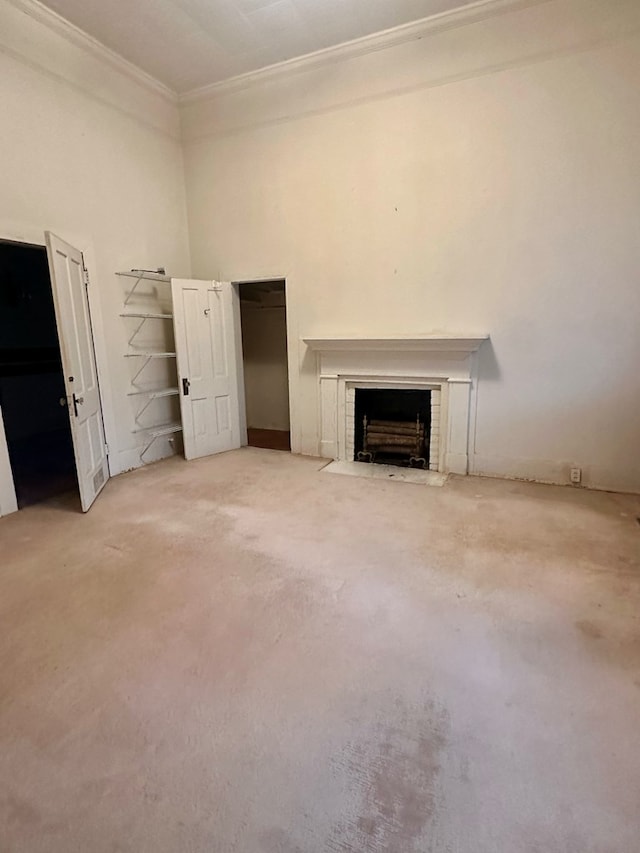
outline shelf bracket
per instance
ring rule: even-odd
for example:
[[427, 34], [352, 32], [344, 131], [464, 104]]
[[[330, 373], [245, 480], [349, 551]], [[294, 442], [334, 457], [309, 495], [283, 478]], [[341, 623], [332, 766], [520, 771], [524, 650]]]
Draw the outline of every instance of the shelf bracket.
[[141, 459], [144, 455], [149, 449], [156, 439], [158, 437], [153, 435], [141, 451], [140, 454]]
[[142, 328], [147, 318], [142, 318], [129, 339], [127, 343], [131, 346], [134, 340]]
[[144, 360], [141, 366], [137, 371], [131, 380], [131, 384], [134, 385], [137, 379], [150, 362], [151, 360], [151, 356], [147, 356]]
[[139, 419], [147, 409], [155, 398], [153, 397], [149, 397], [140, 410], [136, 413], [135, 417], [135, 421], [138, 425], [143, 426], [139, 423]]
[[125, 298], [124, 305], [129, 304], [130, 300], [134, 295], [139, 284], [143, 280], [143, 276], [139, 276], [136, 280], [128, 294]]

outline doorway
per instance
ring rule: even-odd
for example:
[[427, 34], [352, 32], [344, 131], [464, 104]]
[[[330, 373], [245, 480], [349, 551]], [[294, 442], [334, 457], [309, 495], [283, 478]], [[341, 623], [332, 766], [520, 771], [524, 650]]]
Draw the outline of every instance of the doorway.
[[248, 446], [286, 451], [290, 450], [289, 384], [287, 354], [286, 286], [283, 279], [274, 280], [243, 282], [238, 284], [240, 304], [244, 382]]
[[46, 248], [41, 246], [0, 240], [0, 403], [18, 508], [43, 501], [66, 492], [79, 492], [52, 290]]

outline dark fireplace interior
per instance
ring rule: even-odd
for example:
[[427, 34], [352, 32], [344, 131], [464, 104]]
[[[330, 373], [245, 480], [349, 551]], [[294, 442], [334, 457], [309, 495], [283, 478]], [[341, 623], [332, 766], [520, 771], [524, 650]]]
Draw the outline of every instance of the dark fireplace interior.
[[355, 427], [354, 460], [389, 464], [405, 467], [429, 468], [429, 455], [431, 408], [431, 390], [397, 389], [366, 389], [356, 388], [355, 393]]

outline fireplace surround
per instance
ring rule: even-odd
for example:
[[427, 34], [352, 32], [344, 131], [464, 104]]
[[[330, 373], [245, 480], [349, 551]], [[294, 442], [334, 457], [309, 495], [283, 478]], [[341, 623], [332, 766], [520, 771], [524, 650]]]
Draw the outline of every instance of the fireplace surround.
[[383, 338], [312, 337], [302, 339], [317, 355], [317, 366], [320, 418], [320, 455], [325, 458], [347, 461], [354, 460], [355, 444], [355, 389], [430, 390], [430, 405], [429, 468], [440, 472], [464, 474], [468, 473], [470, 429], [476, 398], [476, 353], [488, 336], [430, 335], [426, 336]]

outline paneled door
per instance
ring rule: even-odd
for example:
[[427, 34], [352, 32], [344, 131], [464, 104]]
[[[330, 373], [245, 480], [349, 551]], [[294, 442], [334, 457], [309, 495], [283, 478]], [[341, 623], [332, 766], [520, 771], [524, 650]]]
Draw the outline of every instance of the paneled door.
[[234, 321], [232, 285], [228, 282], [172, 279], [174, 326], [185, 458], [192, 459], [241, 447], [238, 374]]
[[107, 455], [87, 291], [88, 282], [81, 252], [50, 232], [46, 232], [46, 242], [65, 385], [82, 509], [87, 512], [109, 477]]

